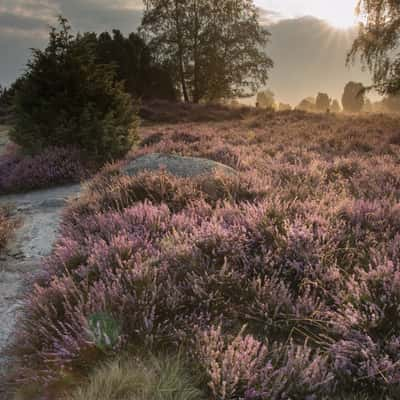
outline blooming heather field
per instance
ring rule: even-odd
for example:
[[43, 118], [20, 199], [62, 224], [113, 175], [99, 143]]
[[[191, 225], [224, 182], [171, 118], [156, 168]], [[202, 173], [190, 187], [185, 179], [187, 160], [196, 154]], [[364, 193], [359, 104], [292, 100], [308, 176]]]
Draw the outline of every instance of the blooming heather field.
[[146, 127], [141, 129], [142, 144], [129, 158], [152, 152], [165, 152], [210, 158], [236, 168], [240, 175], [227, 177], [217, 174], [211, 178], [179, 179], [163, 173], [144, 173], [136, 177], [122, 177], [115, 166], [109, 166], [88, 185], [83, 196], [65, 212], [61, 237], [24, 305], [24, 314], [19, 323], [14, 351], [18, 361], [16, 381], [47, 383], [47, 389], [86, 373], [100, 360], [121, 353], [142, 354], [144, 348], [166, 353], [180, 349], [196, 382], [201, 377], [203, 397], [210, 399], [296, 400], [343, 399], [399, 399], [400, 392], [400, 120], [385, 116], [348, 117], [287, 112], [251, 117], [238, 121]]
[[0, 194], [33, 190], [68, 183], [77, 182], [89, 176], [90, 168], [78, 150], [74, 149], [60, 148], [50, 148], [37, 155], [25, 155], [15, 144], [9, 144], [0, 156]]

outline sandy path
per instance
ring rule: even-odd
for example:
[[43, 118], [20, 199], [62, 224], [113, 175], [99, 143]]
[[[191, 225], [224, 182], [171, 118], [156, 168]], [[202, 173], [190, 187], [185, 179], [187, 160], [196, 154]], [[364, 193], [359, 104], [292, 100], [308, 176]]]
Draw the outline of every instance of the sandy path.
[[0, 259], [0, 373], [6, 369], [6, 357], [1, 355], [1, 351], [5, 348], [12, 333], [19, 308], [21, 294], [25, 281], [40, 268], [40, 261], [41, 257], [48, 255], [56, 238], [62, 210], [68, 199], [79, 195], [80, 185], [70, 185], [22, 194], [0, 196], [0, 205], [9, 204], [13, 205], [13, 212], [20, 223], [11, 242]]

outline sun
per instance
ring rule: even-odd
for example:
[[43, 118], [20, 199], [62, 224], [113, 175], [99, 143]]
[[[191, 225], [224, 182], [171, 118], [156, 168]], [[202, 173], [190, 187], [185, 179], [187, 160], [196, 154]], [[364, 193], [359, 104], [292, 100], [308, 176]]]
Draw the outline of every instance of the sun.
[[256, 4], [262, 8], [276, 12], [282, 19], [289, 18], [296, 18], [304, 16], [312, 16], [318, 18], [327, 22], [332, 28], [340, 30], [346, 30], [355, 26], [357, 22], [355, 11], [357, 0], [255, 0]]
[[320, 0], [320, 5], [323, 5], [323, 7], [318, 6], [315, 11], [316, 16], [324, 20], [335, 29], [346, 30], [355, 27], [357, 23], [357, 18], [355, 12], [355, 1], [349, 0]]

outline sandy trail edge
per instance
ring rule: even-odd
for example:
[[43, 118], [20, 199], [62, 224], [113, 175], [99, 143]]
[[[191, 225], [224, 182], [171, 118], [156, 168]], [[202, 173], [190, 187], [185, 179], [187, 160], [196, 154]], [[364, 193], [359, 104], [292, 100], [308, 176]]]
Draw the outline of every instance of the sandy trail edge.
[[[9, 204], [13, 206], [13, 214], [19, 223], [14, 236], [8, 245], [5, 252], [0, 258], [0, 378], [7, 368], [7, 358], [1, 354], [7, 345], [13, 331], [21, 301], [21, 294], [26, 280], [40, 268], [40, 259], [49, 254], [56, 239], [62, 211], [69, 199], [78, 197], [80, 192], [80, 184], [53, 188], [21, 194], [0, 196], [0, 205]], [[1, 392], [0, 387], [0, 399], [3, 399]]]

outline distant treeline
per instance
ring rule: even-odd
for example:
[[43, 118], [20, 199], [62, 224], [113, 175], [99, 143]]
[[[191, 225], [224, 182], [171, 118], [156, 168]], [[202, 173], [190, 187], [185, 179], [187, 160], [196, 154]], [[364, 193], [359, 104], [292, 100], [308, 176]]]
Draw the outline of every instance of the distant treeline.
[[[345, 86], [340, 102], [336, 99], [332, 99], [327, 93], [319, 92], [316, 97], [310, 96], [303, 99], [293, 108], [308, 112], [330, 112], [337, 113], [341, 112], [350, 113], [370, 112], [381, 113], [400, 113], [400, 94], [387, 93], [380, 101], [373, 102], [367, 97], [368, 89], [362, 83], [354, 82], [348, 82]], [[284, 111], [293, 109], [291, 105], [275, 101], [275, 95], [271, 90], [267, 89], [257, 93], [256, 102], [257, 107], [279, 111]]]
[[[118, 30], [114, 29], [111, 34], [107, 31], [100, 34], [92, 33], [85, 33], [81, 35], [77, 35], [76, 40], [82, 43], [95, 54], [97, 64], [110, 65], [115, 66], [116, 76], [119, 81], [123, 81], [126, 92], [130, 94], [133, 98], [172, 100], [177, 100], [177, 92], [173, 78], [171, 68], [165, 63], [158, 62], [148, 43], [137, 33], [131, 33], [126, 37]], [[21, 85], [22, 78], [18, 78], [9, 88], [0, 88], [0, 106], [11, 106], [14, 94]]]
[[157, 61], [155, 56], [150, 47], [140, 35], [136, 33], [130, 33], [127, 38], [118, 30], [113, 30], [112, 33], [104, 32], [99, 35], [92, 33], [85, 34], [82, 39], [87, 41], [95, 47], [98, 62], [102, 64], [114, 64], [116, 67], [117, 79], [123, 81], [126, 91], [134, 97], [139, 97], [143, 99], [151, 99], [155, 98], [160, 99], [173, 100], [177, 100], [177, 92], [172, 75], [171, 67], [166, 63], [163, 64]]

